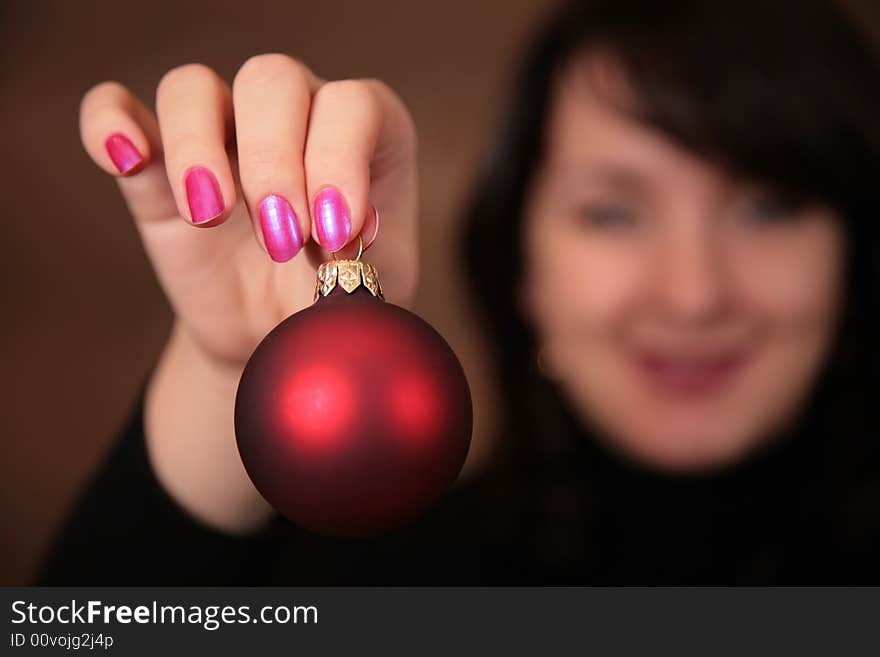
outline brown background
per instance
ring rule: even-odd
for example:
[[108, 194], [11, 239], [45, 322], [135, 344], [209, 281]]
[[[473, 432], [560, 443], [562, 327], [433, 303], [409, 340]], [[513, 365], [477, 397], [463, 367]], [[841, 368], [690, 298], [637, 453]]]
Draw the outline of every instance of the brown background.
[[[492, 430], [491, 396], [479, 339], [467, 308], [455, 295], [463, 284], [452, 265], [454, 234], [463, 196], [499, 110], [511, 62], [546, 4], [532, 0], [338, 1], [110, 1], [0, 1], [0, 120], [4, 156], [0, 162], [3, 210], [0, 262], [0, 290], [3, 318], [0, 345], [0, 417], [4, 454], [0, 461], [0, 584], [28, 583], [53, 531], [103, 454], [163, 344], [170, 321], [169, 310], [151, 272], [114, 181], [95, 166], [82, 151], [77, 130], [78, 103], [86, 89], [103, 80], [123, 81], [150, 105], [160, 76], [175, 65], [194, 61], [209, 64], [229, 81], [246, 57], [263, 52], [286, 52], [304, 60], [325, 78], [380, 77], [395, 87], [410, 107], [419, 128], [423, 271], [441, 272], [423, 276], [416, 309], [443, 332], [464, 361], [476, 397], [475, 456]], [[847, 0], [877, 20], [880, 16], [880, 0]]]
[[3, 451], [0, 467], [0, 585], [28, 583], [58, 523], [105, 451], [166, 337], [171, 317], [113, 181], [89, 160], [80, 146], [77, 125], [78, 100], [91, 85], [111, 78], [126, 84], [151, 106], [160, 75], [175, 65], [196, 61], [212, 66], [229, 81], [246, 57], [263, 52], [286, 52], [307, 61], [323, 78], [380, 77], [396, 88], [411, 109], [419, 128], [423, 263], [447, 274], [423, 277], [416, 309], [444, 333], [465, 362], [477, 400], [476, 441], [491, 427], [491, 406], [479, 344], [466, 308], [454, 297], [460, 282], [451, 265], [453, 233], [465, 190], [496, 116], [511, 62], [543, 7], [530, 0], [408, 2], [387, 0], [336, 2], [180, 2], [62, 2], [5, 2], [0, 7], [0, 119], [3, 132], [2, 185], [3, 215], [0, 265], [3, 317], [0, 345]]

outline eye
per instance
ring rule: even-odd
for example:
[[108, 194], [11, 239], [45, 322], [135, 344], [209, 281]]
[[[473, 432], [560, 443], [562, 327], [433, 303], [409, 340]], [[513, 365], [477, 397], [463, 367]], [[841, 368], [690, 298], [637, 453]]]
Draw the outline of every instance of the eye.
[[577, 214], [589, 225], [599, 228], [620, 229], [634, 226], [636, 221], [636, 214], [634, 209], [627, 205], [619, 203], [606, 203], [591, 203], [578, 207]]
[[747, 221], [760, 225], [781, 223], [798, 219], [806, 204], [805, 200], [792, 195], [788, 195], [780, 192], [762, 192], [750, 196], [743, 205], [743, 216]]

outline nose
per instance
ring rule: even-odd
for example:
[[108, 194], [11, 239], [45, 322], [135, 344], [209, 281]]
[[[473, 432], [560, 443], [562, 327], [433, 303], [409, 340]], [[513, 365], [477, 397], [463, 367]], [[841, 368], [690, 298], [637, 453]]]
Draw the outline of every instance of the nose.
[[724, 313], [729, 301], [729, 287], [724, 270], [723, 249], [710, 231], [701, 231], [692, 228], [673, 235], [669, 235], [657, 247], [655, 265], [650, 273], [651, 281], [650, 286], [654, 297], [653, 301], [671, 318], [683, 323], [694, 324], [711, 323]]

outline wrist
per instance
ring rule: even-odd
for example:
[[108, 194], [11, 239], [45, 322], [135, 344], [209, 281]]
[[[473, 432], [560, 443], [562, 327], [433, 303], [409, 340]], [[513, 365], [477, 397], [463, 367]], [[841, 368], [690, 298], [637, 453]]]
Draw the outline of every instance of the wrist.
[[147, 446], [152, 467], [161, 485], [185, 510], [205, 524], [230, 533], [245, 533], [258, 528], [271, 516], [272, 510], [253, 486], [240, 460], [234, 434], [234, 400], [241, 369], [232, 364], [221, 363], [209, 357], [199, 348], [180, 324], [176, 322], [146, 392], [144, 421]]

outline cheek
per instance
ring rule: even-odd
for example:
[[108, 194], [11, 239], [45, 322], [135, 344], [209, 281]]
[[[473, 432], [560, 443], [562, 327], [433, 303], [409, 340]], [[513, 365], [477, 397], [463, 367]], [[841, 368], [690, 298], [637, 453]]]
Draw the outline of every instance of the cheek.
[[746, 311], [763, 320], [772, 328], [781, 332], [824, 331], [837, 313], [840, 293], [843, 257], [841, 240], [832, 226], [820, 224], [801, 227], [766, 243], [735, 250], [730, 256], [732, 276], [739, 301]]
[[723, 330], [752, 337], [757, 357], [737, 384], [715, 399], [694, 404], [672, 403], [653, 394], [641, 383], [620, 353], [634, 325], [654, 322], [645, 285], [652, 280], [649, 257], [636, 246], [607, 240], [574, 239], [563, 231], [545, 230], [530, 241], [530, 292], [538, 328], [549, 357], [550, 374], [562, 381], [564, 391], [586, 423], [595, 425], [618, 449], [650, 464], [672, 470], [721, 466], [741, 457], [762, 442], [772, 429], [797, 412], [825, 357], [837, 320], [843, 255], [840, 241], [832, 228], [820, 224], [796, 233], [749, 243], [731, 243], [723, 255], [725, 262], [723, 283], [733, 308]]
[[757, 358], [748, 378], [739, 389], [739, 397], [731, 401], [731, 407], [750, 423], [753, 431], [770, 428], [784, 423], [799, 410], [828, 354], [840, 313], [844, 255], [841, 239], [828, 223], [802, 226], [799, 233], [792, 232], [784, 243], [767, 245], [766, 249], [745, 250], [737, 267], [741, 306], [756, 329]]
[[601, 333], [620, 323], [620, 317], [631, 307], [639, 292], [639, 281], [643, 279], [644, 260], [631, 245], [616, 244], [609, 240], [587, 239], [551, 221], [545, 221], [540, 230], [536, 229], [528, 237], [526, 288], [531, 317], [540, 334], [547, 340], [567, 349], [585, 348], [585, 334]]

